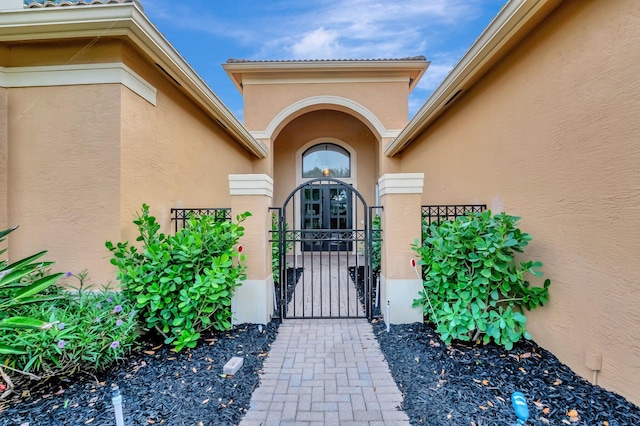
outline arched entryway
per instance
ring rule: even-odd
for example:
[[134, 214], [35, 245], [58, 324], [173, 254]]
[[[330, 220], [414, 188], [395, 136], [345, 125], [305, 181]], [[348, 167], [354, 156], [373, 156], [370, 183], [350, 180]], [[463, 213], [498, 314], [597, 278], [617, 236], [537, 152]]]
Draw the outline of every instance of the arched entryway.
[[372, 318], [371, 251], [371, 214], [364, 198], [352, 185], [336, 178], [323, 177], [310, 180], [300, 185], [289, 194], [278, 212], [278, 235], [279, 283], [276, 282], [278, 303], [281, 318]]

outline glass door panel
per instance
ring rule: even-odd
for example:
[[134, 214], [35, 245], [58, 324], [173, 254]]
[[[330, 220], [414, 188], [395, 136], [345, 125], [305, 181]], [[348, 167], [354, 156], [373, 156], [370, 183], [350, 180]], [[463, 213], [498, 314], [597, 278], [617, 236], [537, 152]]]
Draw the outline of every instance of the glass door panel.
[[330, 232], [334, 230], [350, 230], [352, 226], [351, 213], [351, 191], [339, 185], [320, 185], [316, 188], [305, 188], [302, 194], [302, 230], [317, 230], [317, 232], [303, 232], [304, 241], [303, 250], [311, 250], [338, 251], [351, 250], [352, 244], [348, 240], [352, 238], [347, 232]]

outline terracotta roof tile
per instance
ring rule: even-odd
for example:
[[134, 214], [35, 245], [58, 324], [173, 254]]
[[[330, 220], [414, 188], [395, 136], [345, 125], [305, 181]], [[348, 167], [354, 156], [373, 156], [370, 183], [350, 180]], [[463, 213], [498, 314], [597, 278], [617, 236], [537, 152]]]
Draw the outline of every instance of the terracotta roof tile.
[[226, 63], [286, 63], [309, 62], [348, 62], [353, 61], [357, 62], [374, 61], [425, 61], [426, 57], [421, 55], [419, 56], [406, 57], [398, 58], [390, 58], [368, 59], [318, 59], [284, 60], [256, 60], [229, 58]]
[[24, 0], [24, 8], [38, 8], [55, 7], [78, 6], [84, 6], [99, 5], [112, 4], [135, 3], [142, 11], [142, 6], [138, 0]]

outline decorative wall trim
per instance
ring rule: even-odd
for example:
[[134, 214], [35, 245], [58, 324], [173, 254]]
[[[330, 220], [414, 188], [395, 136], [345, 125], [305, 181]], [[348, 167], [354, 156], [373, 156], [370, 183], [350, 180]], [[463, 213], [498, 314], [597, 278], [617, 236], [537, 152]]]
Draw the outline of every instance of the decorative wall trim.
[[259, 324], [266, 324], [272, 319], [274, 308], [274, 302], [273, 298], [274, 290], [273, 276], [269, 275], [265, 280], [243, 280], [241, 286], [237, 288], [232, 299], [232, 321], [236, 324], [246, 323]]
[[[417, 322], [423, 322], [423, 309], [420, 307], [413, 307], [413, 301], [418, 293], [424, 290], [422, 280], [418, 279], [389, 279], [381, 274], [381, 298], [380, 303], [385, 323], [396, 324], [409, 324]], [[387, 300], [389, 303], [389, 311], [390, 317], [387, 316]]]
[[230, 195], [264, 195], [269, 197], [273, 197], [273, 179], [265, 174], [231, 174], [229, 177], [229, 183]]
[[312, 178], [302, 178], [302, 156], [306, 150], [316, 145], [324, 143], [329, 143], [337, 145], [348, 151], [350, 155], [351, 165], [351, 177], [347, 178], [338, 178], [341, 180], [351, 185], [357, 190], [358, 156], [357, 151], [349, 144], [340, 139], [329, 137], [322, 137], [320, 138], [316, 138], [306, 143], [296, 151], [295, 157], [296, 161], [296, 187], [307, 181], [312, 180]]
[[247, 77], [243, 78], [242, 83], [243, 87], [249, 85], [264, 85], [285, 84], [289, 85], [294, 84], [314, 84], [341, 83], [349, 84], [366, 82], [367, 83], [404, 83], [408, 85], [411, 79], [407, 76], [396, 76], [361, 77], [328, 77], [323, 75], [318, 77], [312, 77], [298, 78], [294, 77], [288, 78], [269, 78]]
[[26, 67], [0, 67], [0, 86], [9, 88], [81, 85], [100, 84], [122, 84], [155, 106], [156, 105], [157, 89], [137, 74], [123, 63], [118, 63], [69, 65], [40, 66]]
[[379, 180], [379, 187], [380, 197], [389, 194], [409, 194], [414, 193], [419, 194], [423, 194], [424, 178], [424, 173], [390, 173], [382, 176]]
[[377, 116], [364, 106], [356, 102], [346, 98], [337, 96], [316, 96], [301, 100], [290, 105], [275, 116], [264, 131], [250, 131], [251, 135], [256, 139], [272, 139], [277, 128], [286, 120], [292, 116], [296, 117], [296, 112], [311, 106], [325, 104], [336, 105], [344, 107], [357, 113], [374, 132], [381, 138], [395, 138], [402, 130], [387, 130]]

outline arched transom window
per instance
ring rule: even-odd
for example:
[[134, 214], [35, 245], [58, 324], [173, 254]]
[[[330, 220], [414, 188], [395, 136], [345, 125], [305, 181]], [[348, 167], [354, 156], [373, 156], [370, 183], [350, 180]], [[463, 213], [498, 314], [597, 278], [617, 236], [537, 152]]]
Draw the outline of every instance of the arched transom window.
[[313, 146], [305, 151], [302, 156], [302, 178], [309, 178], [330, 177], [347, 178], [351, 177], [351, 168], [350, 153], [345, 149], [338, 145], [330, 143], [322, 143]]

